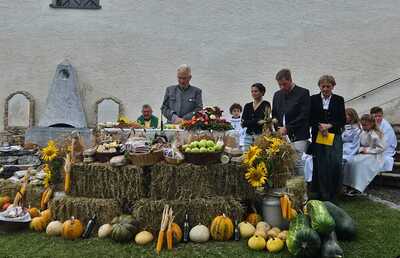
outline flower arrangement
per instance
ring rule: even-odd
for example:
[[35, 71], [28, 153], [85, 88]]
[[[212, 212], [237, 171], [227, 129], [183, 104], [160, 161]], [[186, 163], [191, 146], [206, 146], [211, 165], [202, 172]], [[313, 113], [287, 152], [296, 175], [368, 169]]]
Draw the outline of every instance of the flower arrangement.
[[182, 123], [181, 128], [188, 130], [203, 130], [226, 131], [233, 129], [230, 123], [221, 117], [223, 112], [223, 110], [218, 107], [214, 106], [215, 107], [206, 107], [199, 111], [193, 116], [191, 120], [186, 120]]
[[45, 188], [47, 188], [55, 181], [53, 180], [59, 178], [60, 170], [62, 165], [62, 161], [61, 157], [63, 152], [57, 145], [55, 141], [51, 140], [48, 143], [46, 147], [42, 148], [41, 153], [41, 158], [44, 162], [45, 163], [43, 169], [46, 175], [44, 179], [44, 184]]
[[247, 167], [245, 178], [252, 187], [257, 188], [264, 187], [267, 182], [269, 187], [274, 187], [279, 188], [284, 187], [288, 178], [292, 175], [295, 164], [296, 154], [291, 145], [278, 134], [271, 134], [269, 135], [263, 135], [257, 138], [255, 142], [244, 155], [242, 163]]

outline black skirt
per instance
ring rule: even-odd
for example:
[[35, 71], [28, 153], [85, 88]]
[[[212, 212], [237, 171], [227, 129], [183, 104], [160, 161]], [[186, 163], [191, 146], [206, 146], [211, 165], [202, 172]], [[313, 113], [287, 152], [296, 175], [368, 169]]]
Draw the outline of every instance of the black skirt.
[[312, 182], [311, 186], [312, 198], [316, 199], [334, 201], [341, 190], [342, 185], [343, 173], [342, 159], [343, 155], [343, 146], [342, 139], [340, 135], [335, 135], [334, 142], [332, 146], [323, 145], [314, 143], [312, 148], [313, 156], [313, 171]]

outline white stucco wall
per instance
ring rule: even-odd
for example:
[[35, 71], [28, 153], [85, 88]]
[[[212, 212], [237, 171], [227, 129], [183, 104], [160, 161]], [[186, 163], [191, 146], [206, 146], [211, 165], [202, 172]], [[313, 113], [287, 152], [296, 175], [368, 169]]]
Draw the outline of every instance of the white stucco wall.
[[[12, 1], [0, 0], [0, 106], [3, 107], [5, 98], [14, 91], [23, 90], [30, 92], [36, 100], [36, 119], [44, 108], [47, 92], [57, 64], [68, 58], [77, 70], [89, 123], [94, 124], [94, 104], [99, 98], [113, 96], [123, 101], [125, 113], [132, 119], [139, 115], [141, 105], [145, 102], [159, 110], [165, 87], [175, 83], [175, 68], [182, 63], [189, 63], [193, 69], [192, 84], [201, 87], [205, 104], [215, 104], [227, 109], [235, 101], [243, 104], [250, 100], [249, 85], [258, 81], [263, 82], [269, 90], [266, 97], [269, 101], [277, 88], [274, 78], [276, 72], [283, 67], [292, 68], [296, 83], [317, 92], [316, 82], [319, 76], [325, 73], [333, 74], [337, 80], [337, 92], [348, 99], [378, 85], [399, 77], [400, 71], [400, 3], [396, 0], [356, 0], [348, 1], [314, 0], [290, 1], [256, 0], [252, 1], [192, 0], [163, 1], [149, 0], [122, 1], [118, 0], [101, 0], [102, 10], [70, 10], [49, 8], [50, 0], [36, 0]], [[1, 113], [0, 122], [1, 129], [3, 118]]]

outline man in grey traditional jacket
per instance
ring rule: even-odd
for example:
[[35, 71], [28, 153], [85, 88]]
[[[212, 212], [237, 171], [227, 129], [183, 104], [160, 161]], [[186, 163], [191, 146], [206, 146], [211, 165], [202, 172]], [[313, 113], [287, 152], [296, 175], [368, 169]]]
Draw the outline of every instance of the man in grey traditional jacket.
[[187, 65], [181, 65], [177, 70], [178, 85], [171, 86], [167, 88], [165, 94], [163, 102], [161, 109], [163, 115], [167, 118], [169, 123], [179, 123], [185, 120], [190, 120], [195, 114], [195, 113], [203, 108], [202, 99], [202, 91], [198, 88], [190, 85], [191, 75], [191, 68]]

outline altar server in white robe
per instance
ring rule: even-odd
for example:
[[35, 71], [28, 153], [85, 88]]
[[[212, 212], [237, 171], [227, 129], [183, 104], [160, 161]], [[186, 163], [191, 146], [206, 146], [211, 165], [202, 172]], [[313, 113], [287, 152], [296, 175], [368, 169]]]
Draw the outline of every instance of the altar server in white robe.
[[379, 107], [373, 107], [370, 112], [370, 114], [374, 116], [377, 124], [384, 135], [385, 144], [384, 159], [384, 164], [382, 170], [383, 171], [392, 171], [393, 169], [394, 161], [394, 157], [396, 153], [397, 141], [396, 135], [392, 127], [389, 122], [385, 119], [384, 120], [383, 109]]
[[360, 147], [356, 156], [346, 163], [345, 167], [343, 183], [344, 185], [352, 188], [353, 190], [349, 191], [349, 195], [359, 194], [363, 192], [378, 173], [382, 170], [384, 162], [383, 154], [385, 147], [383, 134], [377, 125], [373, 116], [367, 114], [362, 116], [361, 121], [363, 130], [360, 136]]

